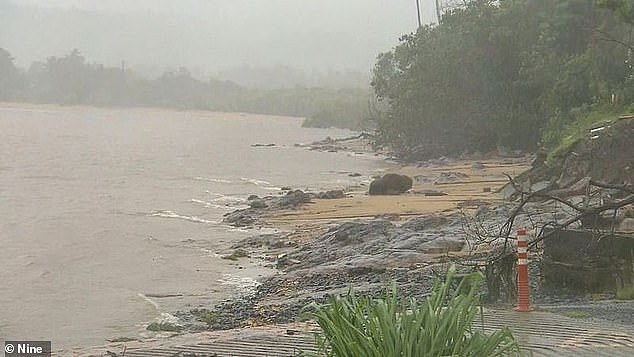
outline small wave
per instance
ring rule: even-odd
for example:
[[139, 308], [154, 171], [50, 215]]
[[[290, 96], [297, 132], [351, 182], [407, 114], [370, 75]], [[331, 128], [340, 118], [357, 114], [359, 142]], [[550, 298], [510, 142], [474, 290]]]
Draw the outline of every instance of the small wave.
[[271, 183], [263, 180], [248, 178], [244, 178], [244, 177], [240, 179], [244, 182], [258, 186], [271, 186]]
[[220, 284], [228, 287], [233, 289], [241, 294], [247, 294], [247, 295], [255, 293], [257, 287], [262, 284], [252, 278], [248, 277], [240, 277], [234, 276], [230, 274], [224, 274], [222, 278], [217, 280]]
[[242, 204], [246, 202], [247, 201], [245, 198], [232, 196], [228, 196], [220, 194], [216, 194], [216, 198], [211, 199], [212, 204]]
[[194, 177], [193, 179], [197, 181], [204, 181], [208, 182], [221, 183], [228, 184], [232, 183], [232, 181], [224, 179], [218, 178], [210, 178], [204, 177], [198, 176], [200, 177]]
[[191, 199], [190, 202], [193, 203], [197, 204], [202, 205], [206, 208], [210, 208], [224, 210], [232, 210], [244, 208], [248, 207], [248, 205], [244, 204], [239, 204], [244, 202], [245, 201], [240, 201], [233, 204], [225, 203], [227, 204], [218, 204], [197, 199]]
[[194, 216], [190, 216], [180, 215], [172, 211], [167, 210], [163, 211], [155, 211], [149, 215], [155, 217], [178, 219], [185, 220], [190, 222], [199, 223], [207, 223], [216, 224], [219, 222], [204, 219]]

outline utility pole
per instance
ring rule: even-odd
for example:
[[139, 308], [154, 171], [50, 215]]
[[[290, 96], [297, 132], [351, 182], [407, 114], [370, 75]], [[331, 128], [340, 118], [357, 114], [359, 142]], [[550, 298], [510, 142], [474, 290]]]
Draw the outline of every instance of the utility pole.
[[435, 0], [435, 4], [437, 19], [438, 25], [440, 25], [441, 17], [441, 12], [439, 0]]
[[419, 1], [421, 0], [416, 0], [417, 15], [418, 25], [419, 29], [422, 25], [421, 20], [420, 8], [420, 4]]

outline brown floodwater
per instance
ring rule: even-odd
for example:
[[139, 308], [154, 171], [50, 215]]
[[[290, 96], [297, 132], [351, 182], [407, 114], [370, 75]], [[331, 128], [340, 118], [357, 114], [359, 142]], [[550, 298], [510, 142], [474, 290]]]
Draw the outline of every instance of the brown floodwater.
[[[222, 214], [243, 206], [249, 194], [277, 195], [281, 186], [305, 189], [343, 187], [360, 182], [385, 165], [382, 161], [370, 155], [313, 152], [293, 145], [321, 139], [327, 136], [342, 137], [352, 133], [342, 130], [301, 128], [301, 119], [255, 115], [139, 109], [108, 109], [2, 104], [0, 112], [0, 339], [52, 340], [54, 349], [101, 344], [108, 338], [121, 336], [138, 337], [147, 333], [144, 328], [149, 322], [166, 317], [172, 311], [211, 305], [228, 296], [239, 293], [266, 271], [257, 267], [257, 261], [239, 266], [222, 259], [218, 253], [240, 239], [259, 232], [232, 229], [221, 223]], [[351, 179], [346, 172], [362, 172], [364, 177]], [[256, 143], [275, 143], [276, 147], [251, 147]]]

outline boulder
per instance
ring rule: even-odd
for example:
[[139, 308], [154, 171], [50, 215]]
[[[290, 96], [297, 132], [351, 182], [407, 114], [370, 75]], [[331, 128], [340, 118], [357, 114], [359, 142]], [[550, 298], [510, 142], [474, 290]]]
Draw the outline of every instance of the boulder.
[[331, 191], [321, 192], [317, 195], [318, 200], [319, 199], [338, 199], [346, 197], [343, 191], [344, 190], [329, 190]]
[[300, 190], [297, 190], [288, 192], [285, 196], [280, 199], [279, 204], [280, 207], [295, 207], [301, 205], [299, 204], [307, 203], [311, 201], [311, 195]]
[[397, 195], [405, 192], [412, 188], [413, 180], [409, 176], [396, 174], [387, 174], [382, 177], [373, 181], [370, 185], [369, 192], [370, 195]]
[[268, 206], [263, 199], [254, 199], [249, 202], [249, 206], [252, 208], [256, 209], [260, 209], [267, 208]]
[[229, 214], [225, 216], [224, 222], [233, 226], [238, 227], [245, 227], [253, 225], [257, 221], [254, 217], [247, 213], [243, 211], [237, 211]]

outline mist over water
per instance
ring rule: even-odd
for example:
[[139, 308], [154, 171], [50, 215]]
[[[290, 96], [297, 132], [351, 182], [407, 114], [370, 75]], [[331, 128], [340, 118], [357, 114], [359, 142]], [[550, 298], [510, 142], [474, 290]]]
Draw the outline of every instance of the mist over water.
[[[119, 110], [3, 105], [0, 109], [0, 240], [2, 247], [2, 268], [0, 272], [0, 337], [52, 339], [55, 348], [103, 343], [105, 338], [139, 335], [147, 323], [165, 312], [208, 305], [236, 292], [229, 282], [252, 276], [249, 269], [240, 270], [220, 258], [217, 253], [239, 239], [255, 233], [231, 229], [219, 223], [224, 213], [243, 206], [249, 194], [277, 195], [281, 186], [305, 189], [341, 187], [357, 182], [344, 172], [360, 172], [370, 176], [383, 162], [371, 156], [312, 152], [293, 145], [322, 139], [326, 136], [347, 136], [348, 131], [301, 128], [301, 119], [265, 116], [142, 109]], [[275, 143], [277, 147], [250, 147], [256, 143]], [[172, 299], [153, 299], [158, 295], [178, 295]]]
[[[187, 67], [198, 77], [210, 75], [240, 82], [248, 81], [238, 70], [252, 67], [271, 68], [278, 65], [289, 66], [310, 73], [314, 71], [345, 70], [358, 71], [366, 81], [377, 54], [391, 48], [399, 37], [416, 29], [415, 3], [410, 0], [329, 0], [313, 1], [279, 0], [256, 1], [244, 0], [128, 0], [0, 0], [0, 44], [14, 55], [19, 66], [27, 68], [34, 61], [39, 61], [49, 56], [62, 56], [76, 48], [86, 55], [89, 62], [103, 63], [107, 66], [119, 66], [123, 60], [130, 67], [148, 76], [160, 75], [167, 68]], [[434, 3], [422, 2], [424, 23], [435, 22]], [[293, 80], [285, 77], [281, 82]], [[360, 83], [355, 79], [350, 85]], [[315, 83], [308, 80], [305, 85]]]

